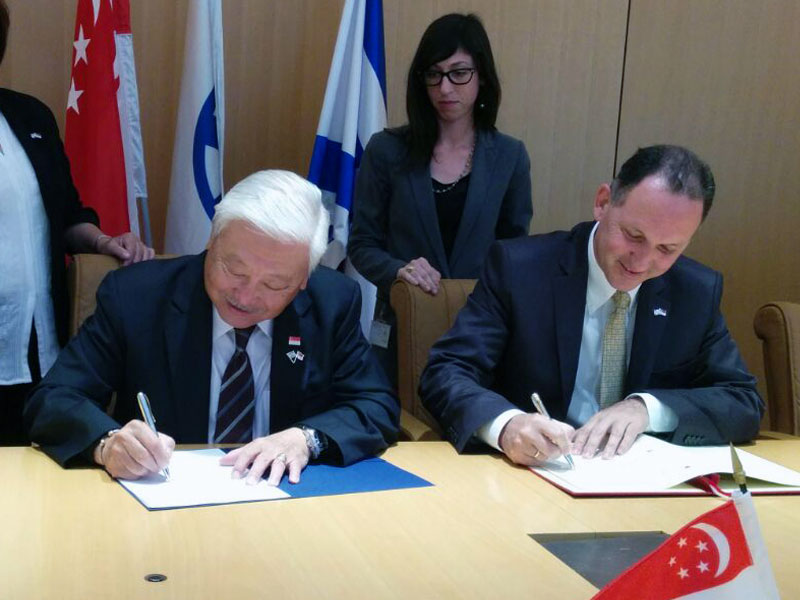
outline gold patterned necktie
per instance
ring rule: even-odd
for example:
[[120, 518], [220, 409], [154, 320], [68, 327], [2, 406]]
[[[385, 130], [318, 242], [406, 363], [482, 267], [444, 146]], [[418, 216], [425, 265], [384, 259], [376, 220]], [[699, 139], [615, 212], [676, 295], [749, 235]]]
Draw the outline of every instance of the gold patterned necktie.
[[600, 393], [600, 409], [606, 408], [619, 401], [622, 397], [626, 371], [626, 315], [630, 302], [630, 297], [627, 292], [617, 291], [612, 297], [615, 307], [606, 325], [603, 340]]

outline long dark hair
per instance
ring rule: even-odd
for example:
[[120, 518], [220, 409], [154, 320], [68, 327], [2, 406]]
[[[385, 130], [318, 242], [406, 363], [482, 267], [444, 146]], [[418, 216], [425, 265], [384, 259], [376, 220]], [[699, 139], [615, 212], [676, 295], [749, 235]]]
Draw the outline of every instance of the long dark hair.
[[0, 64], [2, 63], [6, 47], [9, 27], [10, 25], [9, 12], [5, 0], [0, 0]]
[[422, 73], [433, 65], [449, 57], [459, 49], [466, 51], [474, 60], [480, 82], [479, 90], [473, 113], [473, 119], [476, 130], [494, 131], [501, 95], [501, 91], [488, 36], [479, 18], [473, 14], [466, 15], [454, 13], [439, 17], [429, 25], [423, 35], [408, 72], [406, 102], [409, 125], [405, 131], [412, 160], [423, 162], [430, 160], [438, 135], [438, 124], [435, 110], [430, 101]]

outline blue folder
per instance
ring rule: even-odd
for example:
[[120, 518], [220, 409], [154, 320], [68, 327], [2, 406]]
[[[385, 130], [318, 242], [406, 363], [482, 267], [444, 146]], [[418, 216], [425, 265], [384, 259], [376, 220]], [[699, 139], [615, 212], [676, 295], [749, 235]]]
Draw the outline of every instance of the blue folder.
[[380, 458], [368, 458], [346, 467], [340, 467], [317, 464], [311, 464], [302, 472], [300, 483], [290, 484], [285, 476], [279, 488], [294, 498], [298, 498], [400, 489], [432, 486], [430, 482], [391, 464]]

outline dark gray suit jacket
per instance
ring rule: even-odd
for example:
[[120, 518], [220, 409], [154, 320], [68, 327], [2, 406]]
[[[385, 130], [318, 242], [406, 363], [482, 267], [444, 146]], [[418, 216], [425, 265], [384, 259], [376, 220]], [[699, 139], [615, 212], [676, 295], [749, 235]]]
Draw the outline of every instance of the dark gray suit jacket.
[[424, 256], [443, 278], [477, 278], [490, 246], [499, 237], [527, 236], [532, 215], [530, 161], [523, 142], [498, 132], [478, 132], [465, 206], [449, 262], [446, 256], [439, 228], [428, 165], [409, 166], [403, 129], [381, 131], [371, 138], [363, 155], [356, 183], [352, 229], [348, 244], [348, 255], [358, 271], [377, 286], [382, 297], [386, 298], [398, 269], [414, 258]]
[[[139, 390], [148, 393], [160, 429], [180, 443], [207, 443], [212, 341], [212, 305], [203, 285], [204, 254], [167, 260], [147, 261], [111, 272], [102, 283], [97, 294], [97, 309], [60, 354], [56, 363], [29, 398], [25, 408], [25, 420], [30, 439], [62, 465], [90, 449], [104, 433], [140, 416], [135, 397]], [[332, 462], [348, 464], [382, 450], [396, 440], [399, 415], [398, 402], [360, 330], [360, 293], [357, 283], [322, 266], [312, 273], [307, 286], [273, 322], [270, 386], [270, 431], [275, 432], [302, 423], [325, 433], [333, 444]], [[106, 414], [112, 390], [118, 393], [113, 415]], [[305, 359], [292, 362], [286, 354], [293, 350], [301, 350]], [[289, 337], [300, 337], [301, 346], [289, 346]]]
[[[588, 272], [587, 244], [593, 223], [583, 223], [570, 230], [497, 243], [490, 252], [478, 284], [453, 326], [434, 346], [419, 386], [423, 403], [439, 421], [449, 440], [462, 451], [478, 428], [511, 407], [531, 413], [530, 394], [538, 391], [553, 418], [565, 421], [577, 373], [585, 307]], [[669, 442], [685, 445], [703, 445], [748, 441], [757, 434], [764, 405], [756, 390], [755, 378], [748, 372], [720, 312], [722, 275], [686, 257], [680, 257], [666, 273], [643, 283], [638, 294], [634, 333], [624, 393], [649, 392], [672, 409], [679, 419], [676, 431], [664, 435]]]

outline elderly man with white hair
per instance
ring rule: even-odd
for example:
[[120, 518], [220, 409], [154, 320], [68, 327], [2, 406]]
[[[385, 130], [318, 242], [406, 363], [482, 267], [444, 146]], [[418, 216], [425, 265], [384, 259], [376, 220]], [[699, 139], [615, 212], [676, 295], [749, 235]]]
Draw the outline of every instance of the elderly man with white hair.
[[[318, 188], [291, 172], [263, 171], [251, 175], [232, 188], [217, 207], [206, 253], [134, 265], [109, 273], [97, 291], [97, 309], [62, 352], [53, 368], [30, 396], [24, 410], [30, 438], [63, 467], [93, 460], [115, 477], [136, 479], [159, 471], [168, 464], [175, 443], [246, 443], [222, 460], [253, 483], [269, 470], [269, 482], [276, 485], [286, 471], [294, 483], [310, 460], [346, 465], [380, 451], [396, 440], [399, 414], [398, 402], [359, 327], [360, 293], [357, 285], [339, 273], [317, 265], [326, 247], [329, 221]], [[148, 394], [160, 433], [154, 434], [140, 418], [137, 392]], [[118, 395], [111, 414], [107, 412], [113, 391]]]

